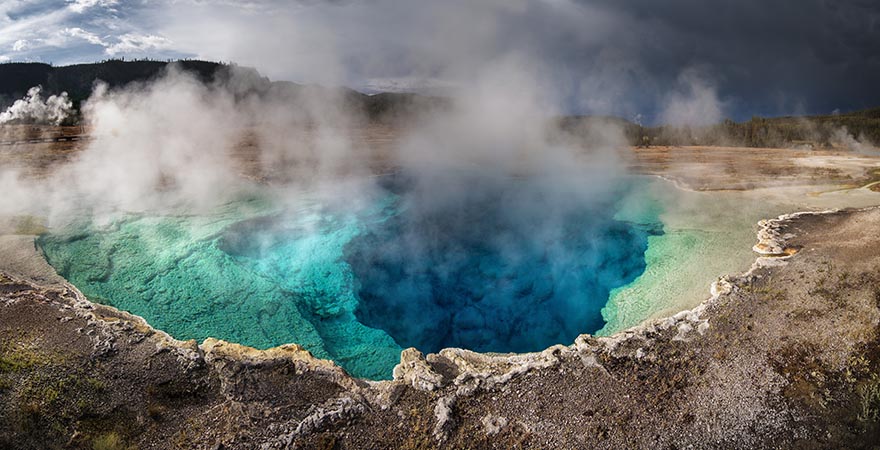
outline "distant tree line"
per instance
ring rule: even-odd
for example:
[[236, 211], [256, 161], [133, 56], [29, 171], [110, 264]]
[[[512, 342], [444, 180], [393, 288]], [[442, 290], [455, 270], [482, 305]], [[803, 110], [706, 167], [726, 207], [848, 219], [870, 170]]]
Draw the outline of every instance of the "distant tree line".
[[253, 95], [267, 98], [288, 100], [293, 108], [297, 107], [303, 93], [344, 102], [344, 106], [354, 113], [359, 113], [364, 119], [374, 121], [401, 121], [410, 120], [421, 112], [427, 112], [449, 107], [449, 100], [444, 98], [404, 93], [386, 93], [368, 95], [343, 87], [325, 87], [299, 84], [286, 81], [271, 81], [252, 68], [223, 63], [188, 59], [171, 61], [109, 59], [100, 62], [57, 67], [44, 63], [0, 63], [0, 113], [26, 94], [33, 86], [42, 86], [42, 92], [45, 96], [56, 95], [66, 92], [73, 105], [73, 113], [65, 120], [64, 125], [77, 125], [81, 119], [81, 105], [91, 95], [96, 81], [100, 80], [108, 85], [111, 89], [124, 87], [132, 83], [145, 82], [160, 77], [170, 64], [175, 64], [181, 71], [186, 72], [205, 83], [226, 87], [237, 99]]
[[735, 122], [728, 119], [719, 124], [699, 127], [678, 127], [668, 126], [642, 127], [634, 124], [625, 128], [625, 132], [632, 145], [716, 145], [775, 148], [780, 147], [802, 147], [825, 148], [841, 144], [840, 140], [846, 135], [856, 140], [880, 145], [880, 107], [843, 114], [814, 116], [769, 118], [755, 117], [745, 122]]
[[[299, 93], [322, 91], [328, 97], [343, 98], [347, 107], [363, 113], [363, 117], [375, 121], [404, 121], [420, 113], [450, 107], [450, 99], [403, 93], [386, 93], [369, 96], [347, 88], [324, 88], [281, 81], [272, 82], [254, 69], [231, 64], [189, 59], [173, 61], [109, 59], [101, 62], [57, 67], [43, 63], [0, 63], [0, 112], [25, 95], [31, 87], [41, 85], [45, 96], [66, 92], [73, 103], [74, 112], [65, 124], [76, 124], [80, 119], [80, 106], [91, 94], [96, 80], [101, 80], [113, 88], [125, 86], [131, 83], [148, 81], [161, 75], [169, 64], [174, 63], [182, 70], [207, 83], [228, 81], [234, 72], [236, 82], [229, 85], [235, 96], [260, 95], [275, 98], [288, 98], [295, 104]], [[608, 139], [599, 132], [611, 124], [615, 130], [621, 130], [631, 145], [715, 145], [761, 147], [829, 147], [846, 137], [862, 142], [880, 144], [880, 107], [850, 113], [816, 116], [768, 118], [757, 117], [741, 122], [726, 120], [718, 124], [697, 127], [663, 126], [646, 127], [620, 118], [607, 116], [571, 116], [558, 118], [558, 126], [574, 136]]]
[[[147, 81], [156, 77], [164, 70], [168, 62], [145, 59], [126, 61], [119, 59], [110, 59], [96, 63], [80, 64], [58, 67], [44, 63], [0, 63], [0, 108], [4, 109], [23, 96], [34, 86], [42, 86], [44, 95], [57, 95], [67, 91], [75, 112], [66, 122], [74, 122], [78, 120], [81, 103], [91, 95], [95, 81], [100, 80], [108, 84], [111, 88], [124, 86], [130, 83]], [[219, 63], [195, 60], [184, 60], [175, 62], [184, 70], [206, 82], [211, 81], [220, 68], [228, 66]]]
[[769, 118], [755, 117], [747, 121], [737, 122], [728, 119], [713, 125], [692, 127], [663, 125], [657, 126], [643, 126], [620, 118], [608, 116], [571, 116], [561, 117], [556, 120], [556, 126], [567, 135], [587, 144], [598, 143], [607, 138], [608, 130], [620, 130], [628, 143], [633, 146], [688, 146], [692, 145], [757, 147], [762, 148], [825, 148], [845, 146], [880, 146], [880, 107], [853, 112], [829, 115]]

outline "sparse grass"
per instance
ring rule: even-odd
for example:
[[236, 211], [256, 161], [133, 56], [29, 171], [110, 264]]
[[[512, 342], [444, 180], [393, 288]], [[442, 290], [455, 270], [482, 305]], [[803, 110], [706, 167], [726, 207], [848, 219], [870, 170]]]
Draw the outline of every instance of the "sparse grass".
[[185, 426], [181, 428], [178, 432], [173, 435], [173, 439], [170, 440], [171, 444], [171, 448], [182, 449], [194, 448], [197, 442], [197, 438], [191, 435], [192, 430], [196, 430], [196, 423], [195, 419], [191, 417], [185, 421]]
[[129, 448], [124, 443], [122, 438], [115, 432], [110, 432], [97, 437], [92, 442], [92, 446], [93, 450], [123, 450]]
[[320, 435], [317, 439], [316, 445], [316, 449], [323, 450], [333, 450], [338, 448], [338, 440], [337, 436], [331, 433], [325, 433]]
[[39, 377], [30, 378], [22, 390], [21, 396], [38, 409], [47, 411], [62, 395], [62, 393], [68, 390], [68, 383], [66, 379], [46, 379]]
[[79, 448], [130, 449], [124, 439], [128, 430], [134, 429], [134, 419], [108, 411], [108, 404], [107, 391], [104, 382], [75, 367], [53, 365], [39, 366], [21, 375], [11, 373], [0, 376], [0, 380], [7, 379], [15, 383], [5, 397], [7, 403], [4, 408], [10, 420], [9, 425], [20, 437], [30, 436], [40, 442], [68, 442], [68, 446]]
[[25, 346], [16, 346], [11, 344], [7, 344], [0, 347], [0, 374], [5, 373], [13, 373], [28, 369], [34, 366], [48, 363], [47, 357]]
[[25, 235], [39, 235], [48, 232], [47, 228], [43, 225], [43, 221], [35, 216], [26, 215], [15, 217], [12, 221], [14, 229], [14, 234]]
[[862, 354], [851, 356], [843, 375], [846, 382], [853, 384], [870, 372], [871, 362]]
[[166, 407], [160, 404], [150, 402], [147, 407], [147, 413], [150, 418], [155, 421], [161, 421], [167, 409]]
[[753, 295], [753, 300], [759, 300], [782, 301], [786, 299], [786, 294], [784, 290], [776, 288], [769, 284], [761, 286], [756, 286], [753, 284], [749, 284], [742, 287], [744, 291]]
[[820, 283], [814, 289], [809, 292], [812, 295], [816, 295], [822, 298], [831, 303], [835, 304], [839, 303], [841, 299], [839, 290], [834, 289], [826, 286], [824, 283]]
[[880, 376], [873, 374], [870, 379], [858, 388], [858, 392], [860, 400], [860, 411], [858, 417], [859, 421], [873, 423], [880, 422]]
[[839, 273], [836, 278], [838, 283], [832, 283], [832, 275], [834, 272], [834, 266], [828, 261], [821, 263], [824, 265], [817, 268], [817, 272], [824, 274], [818, 278], [814, 287], [809, 292], [810, 295], [818, 296], [833, 304], [840, 304], [842, 301], [842, 291], [841, 287], [845, 287], [849, 280], [849, 274], [845, 272]]
[[105, 383], [101, 380], [91, 377], [89, 377], [84, 379], [85, 384], [96, 391], [103, 391], [105, 388]]
[[783, 301], [786, 297], [785, 291], [781, 289], [775, 288], [771, 286], [765, 286], [755, 290], [755, 292], [765, 299], [773, 301]]
[[28, 361], [24, 360], [13, 355], [0, 355], [0, 373], [6, 373], [17, 372], [21, 370], [25, 369], [31, 366]]
[[410, 430], [401, 448], [408, 450], [419, 450], [436, 448], [436, 444], [432, 438], [433, 423], [432, 422], [433, 416], [425, 413], [416, 408], [411, 408], [409, 412]]

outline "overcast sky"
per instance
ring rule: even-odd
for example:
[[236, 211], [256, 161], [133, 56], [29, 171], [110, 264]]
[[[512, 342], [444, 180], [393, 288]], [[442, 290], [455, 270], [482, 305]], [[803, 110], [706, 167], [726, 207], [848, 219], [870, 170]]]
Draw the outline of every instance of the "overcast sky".
[[831, 113], [880, 105], [880, 2], [873, 0], [401, 0], [302, 0], [298, 2], [275, 0], [0, 0], [0, 61], [44, 61], [58, 65], [120, 57], [178, 58], [191, 57], [235, 62], [255, 67], [273, 79], [351, 86], [365, 91], [453, 89], [472, 80], [489, 66], [534, 73], [543, 90], [565, 112], [612, 114], [632, 119], [641, 115], [644, 121], [675, 120], [677, 116], [746, 119], [752, 115]]

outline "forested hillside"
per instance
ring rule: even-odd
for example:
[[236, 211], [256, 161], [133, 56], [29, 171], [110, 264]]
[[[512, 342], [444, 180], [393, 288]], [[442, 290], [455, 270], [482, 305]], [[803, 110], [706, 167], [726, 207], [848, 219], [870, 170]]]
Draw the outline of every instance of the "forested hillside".
[[661, 126], [646, 127], [618, 118], [590, 116], [567, 117], [560, 120], [562, 129], [574, 132], [585, 129], [590, 124], [598, 125], [612, 123], [622, 128], [627, 140], [633, 145], [712, 145], [781, 148], [795, 147], [808, 148], [851, 147], [873, 147], [880, 143], [880, 107], [866, 110], [830, 115], [768, 118], [756, 117], [744, 122], [725, 121], [714, 125], [698, 127], [687, 127]]
[[[353, 112], [362, 112], [364, 117], [374, 120], [389, 120], [410, 115], [415, 111], [445, 106], [446, 101], [442, 98], [403, 93], [387, 93], [368, 95], [344, 87], [325, 87], [298, 84], [287, 81], [271, 81], [252, 68], [214, 62], [194, 60], [185, 60], [169, 62], [146, 60], [127, 61], [119, 60], [109, 60], [104, 62], [56, 67], [42, 63], [0, 63], [0, 112], [25, 95], [31, 87], [42, 86], [42, 95], [47, 96], [60, 94], [66, 91], [73, 104], [74, 111], [78, 111], [81, 105], [90, 95], [96, 82], [100, 80], [112, 88], [121, 88], [133, 83], [149, 81], [164, 74], [170, 65], [175, 65], [179, 70], [189, 73], [205, 83], [216, 83], [229, 89], [236, 95], [260, 95], [291, 100], [291, 107], [295, 107], [301, 93], [308, 91], [312, 95], [341, 98]], [[74, 114], [68, 122], [78, 120], [78, 115]]]
[[[252, 68], [207, 61], [185, 60], [170, 62], [146, 60], [129, 61], [109, 60], [104, 62], [57, 67], [42, 63], [0, 63], [0, 111], [24, 96], [31, 87], [42, 86], [42, 93], [46, 96], [67, 92], [75, 112], [89, 96], [98, 79], [113, 88], [120, 88], [133, 83], [147, 81], [163, 75], [170, 64], [206, 83], [224, 84], [237, 95], [253, 94], [286, 99], [295, 107], [303, 92], [341, 99], [351, 111], [359, 112], [369, 120], [399, 120], [408, 118], [418, 112], [449, 106], [449, 99], [404, 93], [386, 93], [368, 95], [343, 87], [329, 88], [311, 85], [307, 86], [285, 81], [271, 81]], [[791, 147], [872, 146], [880, 143], [880, 107], [866, 110], [830, 115], [768, 118], [756, 117], [744, 122], [726, 120], [719, 124], [698, 127], [642, 126], [620, 118], [604, 116], [571, 116], [561, 118], [557, 123], [562, 129], [579, 135], [592, 125], [612, 125], [619, 127], [632, 145], [717, 145], [759, 147]], [[66, 124], [76, 123], [79, 114], [73, 114]]]

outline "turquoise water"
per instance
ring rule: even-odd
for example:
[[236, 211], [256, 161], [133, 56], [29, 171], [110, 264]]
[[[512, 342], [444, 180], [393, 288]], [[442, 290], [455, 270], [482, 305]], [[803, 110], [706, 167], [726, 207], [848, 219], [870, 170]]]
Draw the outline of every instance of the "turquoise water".
[[387, 331], [399, 344], [432, 353], [447, 347], [461, 347], [483, 352], [525, 352], [541, 350], [555, 344], [570, 343], [580, 334], [600, 329], [605, 324], [601, 312], [611, 290], [634, 280], [645, 268], [644, 255], [649, 235], [661, 232], [653, 223], [640, 225], [614, 220], [614, 200], [585, 197], [580, 185], [562, 186], [530, 179], [491, 178], [483, 175], [465, 179], [471, 194], [437, 201], [431, 192], [421, 192], [411, 179], [386, 180], [385, 188], [403, 198], [389, 207], [385, 218], [369, 226], [348, 244], [345, 257], [355, 277], [359, 302], [355, 311], [360, 322]]
[[570, 344], [578, 334], [595, 331], [606, 325], [601, 312], [612, 290], [628, 284], [644, 271], [648, 237], [661, 233], [653, 206], [642, 209], [639, 220], [624, 221], [613, 218], [623, 198], [637, 195], [638, 186], [624, 185], [598, 197], [584, 193], [584, 186], [531, 178], [457, 175], [451, 180], [468, 188], [444, 190], [442, 195], [411, 178], [398, 175], [383, 178], [357, 201], [329, 202], [326, 197], [299, 192], [294, 199], [241, 200], [207, 214], [124, 215], [104, 225], [87, 219], [41, 237], [38, 242], [50, 263], [90, 298], [135, 313], [178, 339], [202, 339], [211, 336], [260, 348], [298, 342], [318, 357], [333, 359], [354, 375], [374, 379], [389, 378], [402, 348], [413, 346], [428, 352], [452, 345], [481, 351], [514, 352], [539, 350], [556, 343]]

